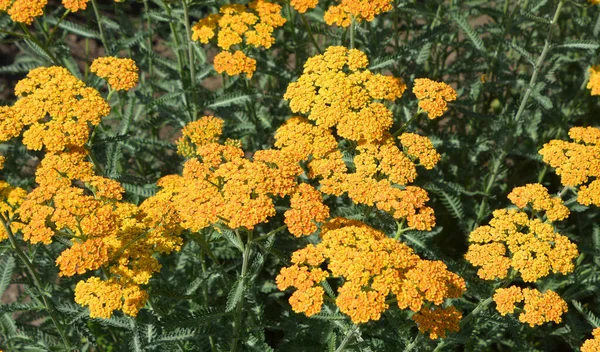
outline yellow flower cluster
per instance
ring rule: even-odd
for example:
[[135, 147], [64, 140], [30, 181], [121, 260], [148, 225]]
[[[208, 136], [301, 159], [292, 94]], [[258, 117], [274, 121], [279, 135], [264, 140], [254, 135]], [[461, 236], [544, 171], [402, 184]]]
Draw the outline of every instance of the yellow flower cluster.
[[555, 232], [551, 224], [543, 222], [537, 218], [530, 219], [527, 213], [514, 209], [501, 209], [493, 211], [493, 218], [487, 226], [480, 226], [472, 232], [469, 237], [470, 245], [465, 257], [472, 265], [481, 267], [478, 271], [479, 277], [483, 279], [502, 279], [506, 277], [510, 268], [520, 273], [525, 282], [534, 282], [552, 272], [566, 274], [574, 269], [573, 261], [578, 255], [577, 246], [566, 237]]
[[0, 0], [0, 11], [4, 11], [8, 13], [13, 21], [29, 25], [33, 22], [34, 18], [43, 15], [43, 9], [46, 5], [48, 1], [46, 0]]
[[29, 150], [40, 150], [44, 147], [51, 152], [59, 152], [67, 148], [82, 147], [88, 139], [88, 123], [92, 125], [98, 125], [101, 118], [109, 114], [110, 108], [108, 104], [95, 89], [86, 87], [84, 83], [73, 76], [64, 68], [57, 66], [37, 68], [29, 72], [26, 78], [18, 82], [15, 88], [15, 93], [20, 99], [11, 107], [0, 107], [0, 141], [5, 141], [11, 138], [19, 136], [24, 128], [29, 127], [23, 134], [23, 143]]
[[508, 288], [501, 288], [497, 289], [493, 297], [499, 311], [502, 316], [513, 312], [517, 303], [524, 302], [523, 309], [519, 316], [519, 320], [523, 323], [527, 323], [532, 327], [552, 321], [559, 324], [562, 320], [562, 315], [568, 311], [567, 303], [555, 292], [550, 290], [543, 293], [536, 289], [526, 288], [522, 289], [516, 286], [512, 286]]
[[256, 68], [256, 60], [249, 57], [242, 51], [238, 50], [232, 53], [230, 47], [244, 44], [258, 48], [263, 47], [269, 49], [275, 41], [273, 34], [275, 28], [283, 26], [287, 20], [280, 15], [281, 5], [262, 0], [255, 0], [247, 6], [239, 4], [222, 5], [219, 14], [212, 14], [197, 22], [192, 29], [192, 39], [205, 44], [217, 35], [217, 45], [224, 50], [216, 55], [214, 59], [215, 70], [219, 73], [225, 72], [229, 75], [236, 75], [244, 73], [251, 78]]
[[76, 12], [81, 10], [85, 10], [87, 7], [89, 0], [62, 0], [62, 3], [64, 7], [72, 12]]
[[[4, 181], [0, 181], [0, 215], [8, 214], [8, 220], [10, 220], [14, 217], [15, 211], [22, 203], [27, 193], [25, 190], [19, 187], [14, 187]], [[23, 225], [23, 223], [11, 221], [11, 229], [13, 233], [19, 230]], [[8, 235], [4, 227], [0, 225], [0, 242], [8, 238]]]
[[406, 87], [402, 81], [394, 77], [373, 73], [366, 68], [369, 63], [366, 55], [357, 49], [350, 49], [340, 46], [334, 46], [327, 48], [324, 54], [309, 58], [305, 64], [303, 73], [297, 81], [290, 84], [283, 98], [290, 101], [290, 107], [292, 111], [307, 114], [310, 120], [315, 121], [317, 125], [327, 128], [336, 127], [339, 135], [344, 138], [356, 141], [364, 139], [368, 141], [382, 140], [384, 133], [393, 125], [392, 112], [379, 100], [387, 100], [394, 101], [402, 95]]
[[[153, 196], [138, 206], [120, 202], [123, 190], [117, 181], [94, 175], [92, 164], [86, 161], [87, 154], [80, 149], [56, 154], [47, 154], [36, 171], [36, 182], [40, 185], [29, 194], [17, 211], [25, 224], [21, 229], [24, 239], [34, 243], [42, 242], [48, 245], [56, 234], [73, 238], [73, 245], [62, 252], [56, 261], [61, 276], [72, 276], [104, 267], [110, 276], [109, 281], [100, 283], [93, 287], [109, 287], [122, 291], [124, 312], [134, 316], [145, 301], [134, 305], [128, 305], [126, 293], [145, 297], [145, 293], [135, 293], [142, 289], [138, 286], [147, 284], [152, 274], [161, 269], [154, 253], [169, 253], [180, 248], [182, 240], [179, 236], [181, 229], [178, 224], [179, 219], [166, 201]], [[90, 306], [91, 317], [109, 318], [115, 308], [110, 310], [109, 295], [99, 294], [96, 298], [88, 297], [91, 283], [101, 281], [94, 277], [85, 284], [81, 282], [77, 285], [76, 302]], [[78, 186], [85, 185], [85, 189]]]
[[[589, 80], [587, 86], [587, 88], [591, 90], [591, 95], [600, 95], [600, 65], [592, 66], [589, 70], [590, 75]], [[600, 4], [600, 0], [592, 0], [590, 1], [594, 4]]]
[[419, 100], [419, 107], [427, 113], [430, 119], [434, 119], [443, 115], [447, 111], [448, 107], [447, 103], [456, 100], [457, 94], [455, 90], [447, 84], [443, 82], [437, 82], [424, 77], [419, 79], [415, 79], [413, 88], [413, 92]]
[[348, 27], [351, 22], [351, 18], [353, 18], [359, 22], [365, 20], [371, 22], [376, 15], [392, 10], [392, 0], [338, 0], [339, 4], [331, 6], [324, 15], [325, 22], [329, 25], [335, 24], [342, 27]]
[[[366, 69], [369, 63], [365, 54], [357, 50], [338, 47], [328, 47], [325, 53], [311, 58], [306, 62], [302, 76], [297, 81], [290, 84], [284, 97], [289, 100], [292, 111], [307, 114], [308, 119], [297, 117], [291, 119], [277, 131], [275, 145], [300, 161], [307, 161], [308, 177], [319, 182], [319, 191], [325, 194], [340, 196], [345, 193], [356, 203], [374, 206], [383, 211], [391, 213], [396, 219], [406, 219], [408, 226], [420, 230], [431, 230], [435, 224], [433, 210], [425, 205], [429, 198], [425, 190], [409, 184], [415, 181], [417, 174], [415, 162], [417, 161], [427, 169], [433, 168], [440, 158], [429, 139], [412, 133], [405, 133], [397, 139], [388, 132], [393, 123], [391, 112], [380, 100], [394, 100], [400, 97], [406, 86], [397, 78], [375, 74]], [[339, 137], [351, 141], [350, 146], [339, 146], [332, 128]], [[351, 161], [345, 160], [342, 151], [349, 152], [354, 155]]]
[[[409, 308], [414, 311], [419, 311], [427, 305], [442, 305], [446, 299], [459, 297], [465, 290], [465, 281], [451, 271], [440, 261], [422, 260], [406, 245], [393, 239], [361, 222], [342, 218], [336, 218], [322, 226], [321, 243], [294, 252], [292, 256], [292, 266], [282, 268], [276, 279], [277, 286], [282, 291], [290, 287], [296, 288], [289, 301], [294, 311], [311, 317], [322, 309], [324, 291], [320, 283], [328, 278], [343, 278], [343, 284], [338, 290], [338, 295], [335, 301], [341, 312], [348, 315], [354, 323], [365, 323], [372, 320], [378, 320], [383, 312], [389, 308], [386, 299], [392, 294], [396, 296], [398, 305], [401, 309]], [[445, 330], [456, 330], [456, 325], [449, 321], [447, 328], [434, 322], [443, 310], [435, 314], [429, 314], [424, 311], [416, 319], [423, 329], [431, 332], [431, 339], [443, 335]], [[460, 320], [460, 314], [448, 314]]]
[[314, 9], [318, 4], [318, 0], [290, 0], [290, 4], [294, 9], [300, 13], [304, 13], [309, 9]]
[[579, 350], [582, 352], [595, 352], [600, 351], [600, 328], [595, 328], [592, 333], [593, 333], [594, 338], [586, 340]]
[[127, 90], [131, 89], [137, 85], [139, 77], [138, 76], [138, 68], [136, 64], [132, 59], [128, 58], [104, 57], [100, 57], [93, 61], [90, 67], [90, 71], [102, 78], [107, 80], [112, 89], [119, 90]]
[[514, 188], [508, 196], [508, 198], [513, 204], [524, 210], [529, 203], [532, 209], [537, 212], [544, 211], [549, 221], [558, 221], [563, 220], [569, 216], [570, 212], [568, 208], [563, 203], [562, 199], [559, 197], [551, 197], [547, 189], [542, 184], [527, 184], [529, 185]]
[[5, 140], [19, 135], [24, 127], [30, 126], [23, 134], [25, 146], [39, 151], [44, 145], [47, 151], [37, 168], [35, 181], [39, 186], [29, 193], [0, 183], [1, 211], [17, 214], [23, 223], [12, 222], [15, 231], [19, 230], [28, 242], [49, 244], [56, 235], [72, 239], [72, 245], [61, 253], [56, 261], [61, 276], [72, 276], [103, 268], [107, 277], [106, 282], [95, 276], [76, 286], [76, 302], [89, 306], [91, 317], [109, 318], [114, 310], [119, 309], [130, 315], [136, 315], [148, 297], [141, 287], [147, 284], [154, 273], [161, 269], [156, 253], [170, 253], [182, 246], [180, 219], [164, 197], [150, 197], [138, 206], [120, 201], [124, 190], [117, 181], [96, 175], [93, 164], [87, 161], [88, 153], [83, 147], [89, 137], [88, 123], [96, 126], [109, 112], [109, 106], [96, 90], [87, 87], [61, 67], [32, 69], [26, 78], [17, 83], [15, 90], [20, 99], [11, 107], [0, 107], [0, 139]]
[[592, 205], [600, 206], [600, 129], [592, 127], [574, 127], [570, 129], [569, 135], [574, 142], [570, 142], [559, 140], [552, 140], [544, 145], [539, 152], [542, 156], [544, 162], [556, 169], [556, 174], [561, 177], [561, 182], [564, 186], [579, 187], [578, 198], [578, 202], [584, 205]]

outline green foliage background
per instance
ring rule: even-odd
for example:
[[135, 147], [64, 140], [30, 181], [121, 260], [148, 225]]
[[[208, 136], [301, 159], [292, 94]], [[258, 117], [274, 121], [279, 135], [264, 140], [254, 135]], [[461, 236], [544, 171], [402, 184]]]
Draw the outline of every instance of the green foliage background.
[[[90, 319], [86, 310], [73, 302], [73, 287], [80, 278], [58, 278], [54, 260], [66, 245], [59, 240], [49, 246], [18, 242], [43, 283], [40, 291], [8, 242], [0, 243], [0, 295], [13, 283], [23, 288], [15, 302], [0, 305], [0, 347], [8, 351], [53, 351], [66, 350], [49, 316], [54, 315], [65, 327], [69, 342], [79, 351], [204, 351], [238, 350], [257, 351], [404, 351], [576, 351], [594, 327], [600, 327], [599, 273], [600, 233], [599, 211], [570, 201], [571, 217], [560, 225], [560, 231], [577, 244], [581, 254], [571, 275], [546, 277], [537, 283], [540, 290], [553, 289], [570, 304], [562, 323], [531, 328], [509, 315], [501, 317], [488, 300], [497, 284], [477, 279], [476, 270], [463, 260], [469, 232], [490, 219], [492, 210], [508, 206], [507, 194], [513, 187], [540, 181], [554, 193], [562, 189], [556, 174], [541, 161], [537, 151], [550, 139], [567, 139], [570, 126], [599, 126], [600, 100], [585, 89], [589, 67], [599, 63], [600, 8], [583, 1], [506, 0], [492, 1], [395, 1], [393, 11], [356, 25], [353, 45], [370, 56], [371, 70], [394, 74], [409, 83], [422, 76], [452, 84], [460, 96], [443, 118], [431, 121], [423, 117], [413, 122], [411, 129], [431, 138], [443, 159], [434, 170], [422, 173], [419, 184], [430, 193], [438, 224], [432, 232], [404, 232], [402, 239], [424, 258], [441, 260], [467, 280], [468, 292], [455, 302], [466, 317], [459, 332], [440, 342], [420, 335], [407, 313], [391, 308], [380, 320], [355, 328], [345, 316], [330, 308], [310, 319], [292, 312], [286, 294], [275, 289], [274, 278], [293, 250], [318, 240], [316, 236], [297, 240], [283, 233], [243, 246], [227, 233], [187, 234], [183, 251], [160, 259], [164, 269], [149, 284], [150, 302], [136, 319], [118, 314], [110, 319]], [[136, 91], [114, 94], [111, 113], [88, 144], [104, 175], [120, 181], [127, 191], [126, 198], [137, 204], [156, 191], [155, 181], [163, 175], [179, 172], [184, 160], [175, 154], [174, 135], [197, 114], [211, 113], [225, 120], [225, 137], [241, 139], [248, 152], [272, 147], [274, 131], [292, 114], [282, 97], [288, 84], [298, 77], [307, 58], [317, 53], [311, 35], [321, 49], [331, 45], [350, 45], [350, 31], [325, 25], [322, 14], [333, 1], [321, 1], [319, 7], [302, 16], [282, 2], [286, 25], [274, 33], [278, 37], [272, 49], [252, 51], [258, 67], [254, 78], [224, 77], [214, 71], [211, 58], [216, 47], [188, 40], [186, 27], [210, 13], [216, 13], [222, 1], [178, 1], [147, 0], [116, 3], [105, 1], [90, 3], [87, 10], [61, 19], [65, 9], [54, 4], [28, 29], [13, 23], [6, 14], [0, 14], [0, 41], [19, 49], [14, 61], [0, 68], [6, 91], [35, 66], [62, 65], [89, 85], [103, 91], [103, 82], [87, 71], [92, 59], [99, 54], [133, 57], [144, 74]], [[32, 167], [43, 154], [29, 151], [15, 140], [0, 146], [8, 161], [1, 175], [11, 184], [27, 188], [34, 187]], [[396, 129], [409, 120], [418, 102], [409, 91], [393, 106]], [[340, 200], [333, 214], [362, 220], [365, 209]], [[392, 235], [396, 223], [378, 212], [368, 219], [368, 223]], [[241, 330], [234, 332], [235, 307], [244, 300]], [[263, 235], [275, 230], [279, 219], [257, 229]], [[239, 272], [245, 260], [250, 274], [240, 281]], [[76, 60], [74, 50], [84, 51], [85, 57]], [[13, 104], [11, 96], [0, 105]], [[55, 308], [47, 310], [44, 298]], [[208, 257], [207, 245], [216, 257]], [[106, 50], [93, 50], [98, 43]]]

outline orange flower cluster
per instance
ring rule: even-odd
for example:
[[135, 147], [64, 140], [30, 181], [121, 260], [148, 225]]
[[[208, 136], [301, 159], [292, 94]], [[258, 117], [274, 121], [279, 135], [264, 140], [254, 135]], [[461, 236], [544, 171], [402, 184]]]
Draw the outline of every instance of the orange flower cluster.
[[[600, 95], [600, 65], [592, 66], [589, 70], [590, 77], [588, 82], [587, 87], [591, 91], [591, 95]], [[589, 0], [594, 4], [600, 4], [600, 0]]]
[[119, 90], [127, 90], [131, 89], [137, 85], [139, 77], [138, 76], [138, 68], [136, 64], [132, 59], [128, 58], [104, 57], [96, 58], [90, 67], [90, 71], [102, 78], [107, 80], [112, 89]]
[[34, 18], [43, 15], [43, 9], [46, 5], [48, 1], [46, 0], [0, 0], [0, 11], [4, 11], [8, 13], [13, 21], [29, 25], [33, 22]]
[[375, 16], [393, 9], [391, 0], [338, 0], [339, 4], [330, 7], [324, 15], [325, 22], [329, 25], [335, 24], [342, 27], [349, 27], [352, 18], [359, 22], [364, 20], [369, 22], [373, 20]]
[[[457, 275], [447, 270], [446, 265], [439, 261], [422, 260], [406, 245], [393, 239], [361, 222], [337, 217], [324, 225], [321, 234], [321, 243], [294, 252], [292, 256], [292, 266], [283, 268], [275, 280], [280, 291], [292, 287], [297, 289], [289, 299], [294, 311], [309, 316], [316, 314], [322, 309], [324, 290], [319, 284], [328, 278], [343, 278], [343, 285], [339, 288], [336, 303], [341, 312], [348, 315], [354, 323], [365, 323], [372, 320], [378, 320], [383, 312], [389, 308], [386, 299], [392, 294], [396, 296], [399, 308], [419, 311], [427, 305], [442, 305], [446, 299], [459, 297], [465, 291], [465, 281]], [[421, 318], [416, 318], [422, 328], [431, 332], [431, 339], [442, 335], [444, 330], [456, 330], [456, 324], [450, 323], [447, 329], [441, 324], [434, 324], [434, 315], [429, 315], [423, 310]], [[460, 314], [454, 316], [460, 318]]]
[[519, 208], [524, 209], [530, 204], [532, 209], [537, 212], [544, 211], [549, 221], [558, 221], [563, 220], [569, 216], [570, 212], [568, 208], [563, 203], [562, 199], [559, 197], [551, 197], [547, 189], [542, 184], [527, 184], [529, 185], [514, 188], [508, 196], [508, 199]]
[[317, 221], [323, 221], [328, 215], [328, 209], [318, 201], [308, 185], [297, 185], [295, 178], [303, 172], [297, 157], [282, 150], [262, 150], [255, 153], [252, 161], [246, 158], [243, 150], [232, 142], [222, 144], [218, 142], [222, 127], [222, 121], [216, 117], [206, 116], [190, 124], [183, 129], [183, 136], [178, 142], [178, 151], [191, 158], [185, 163], [182, 175], [169, 175], [159, 180], [158, 184], [163, 188], [158, 195], [168, 198], [182, 221], [182, 226], [192, 231], [197, 231], [222, 221], [230, 228], [244, 228], [251, 230], [258, 224], [264, 222], [276, 213], [271, 197], [292, 195], [293, 210], [286, 216], [296, 236], [312, 228], [309, 224], [293, 225], [296, 220], [309, 221], [314, 216]]
[[15, 88], [15, 93], [20, 99], [11, 107], [0, 107], [0, 141], [5, 141], [11, 138], [19, 136], [24, 128], [29, 127], [23, 134], [23, 144], [30, 150], [40, 150], [44, 147], [51, 152], [59, 152], [67, 148], [82, 147], [87, 141], [89, 132], [87, 124], [98, 125], [101, 118], [108, 115], [110, 108], [108, 104], [95, 89], [86, 87], [84, 83], [73, 76], [65, 68], [53, 66], [37, 68], [29, 72], [26, 78], [18, 82]]
[[304, 13], [309, 9], [314, 9], [318, 4], [318, 0], [290, 0], [290, 4], [294, 9], [300, 13]]
[[248, 57], [243, 51], [237, 50], [234, 53], [230, 52], [232, 46], [244, 44], [258, 48], [263, 47], [269, 49], [275, 41], [273, 34], [275, 28], [283, 26], [287, 20], [280, 15], [281, 5], [261, 0], [255, 0], [248, 5], [234, 4], [221, 6], [219, 14], [212, 14], [197, 22], [192, 29], [192, 39], [205, 44], [217, 35], [217, 45], [224, 50], [215, 56], [214, 61], [215, 70], [219, 73], [226, 72], [229, 76], [244, 73], [251, 78], [256, 68], [256, 60]]
[[447, 84], [443, 82], [437, 82], [424, 77], [419, 79], [415, 79], [413, 88], [413, 92], [419, 100], [419, 107], [427, 113], [430, 119], [434, 119], [443, 115], [447, 111], [448, 107], [447, 103], [456, 100], [457, 94], [455, 90]]
[[[290, 84], [284, 97], [289, 100], [292, 111], [308, 114], [308, 119], [294, 117], [277, 131], [275, 145], [290, 154], [297, 155], [296, 160], [307, 160], [309, 178], [319, 180], [321, 193], [339, 196], [345, 193], [356, 203], [361, 203], [390, 213], [397, 219], [406, 219], [408, 226], [420, 230], [431, 230], [435, 224], [433, 210], [424, 204], [429, 200], [426, 190], [408, 185], [416, 180], [417, 173], [415, 160], [428, 169], [433, 168], [440, 158], [429, 139], [412, 133], [405, 133], [397, 139], [388, 132], [393, 123], [391, 111], [380, 100], [397, 100], [405, 90], [405, 85], [397, 78], [375, 74], [366, 69], [369, 63], [365, 54], [357, 50], [343, 47], [329, 47], [324, 54], [310, 58], [305, 65], [303, 74], [297, 81]], [[352, 142], [342, 141], [343, 145], [339, 147], [333, 132], [333, 126], [337, 135]], [[344, 158], [342, 147], [345, 152], [354, 156], [350, 161]], [[315, 126], [309, 120], [316, 122]]]
[[[88, 155], [80, 149], [54, 154], [47, 154], [36, 171], [36, 182], [40, 185], [29, 194], [17, 211], [25, 224], [21, 229], [24, 239], [34, 243], [42, 242], [48, 245], [56, 234], [73, 238], [73, 245], [62, 252], [56, 261], [61, 276], [72, 276], [105, 267], [110, 276], [109, 281], [100, 284], [106, 286], [110, 282], [113, 288], [118, 287], [126, 302], [125, 292], [141, 291], [140, 285], [147, 284], [152, 274], [160, 269], [160, 263], [152, 256], [156, 253], [169, 253], [180, 248], [182, 240], [179, 236], [181, 229], [178, 225], [179, 219], [164, 201], [155, 197], [149, 198], [138, 207], [132, 204], [119, 202], [124, 191], [117, 181], [94, 175], [92, 164], [84, 160]], [[79, 283], [76, 292], [76, 301], [81, 304], [90, 304], [90, 316], [108, 318], [114, 309], [108, 310], [108, 301], [94, 307], [83, 292], [84, 282]], [[126, 314], [135, 315], [143, 303], [136, 309], [123, 310]], [[107, 295], [99, 295], [98, 299], [108, 299]], [[77, 186], [85, 184], [85, 189]]]
[[521, 288], [514, 286], [507, 288], [498, 288], [493, 298], [497, 305], [497, 309], [500, 313], [503, 316], [514, 311], [516, 303], [524, 302], [523, 311], [519, 316], [519, 320], [523, 323], [527, 323], [532, 327], [552, 321], [559, 324], [562, 320], [562, 315], [568, 311], [567, 303], [555, 292], [550, 290], [542, 293], [536, 289], [526, 288]]
[[570, 142], [559, 140], [552, 140], [544, 145], [539, 152], [543, 156], [543, 161], [556, 169], [556, 173], [561, 177], [561, 182], [564, 186], [579, 187], [578, 198], [578, 202], [584, 205], [592, 205], [600, 206], [600, 129], [592, 127], [574, 127], [570, 129], [569, 135], [574, 142]]
[[597, 328], [593, 330], [593, 334], [594, 338], [586, 340], [579, 350], [582, 352], [595, 352], [600, 351], [600, 328]]
[[444, 308], [439, 307], [429, 308], [423, 308], [411, 317], [417, 324], [418, 328], [421, 333], [429, 332], [431, 339], [445, 338], [448, 332], [459, 332], [459, 324], [463, 314], [453, 306]]
[[290, 203], [291, 209], [285, 212], [285, 223], [292, 234], [298, 237], [304, 235], [308, 235], [317, 231], [317, 225], [312, 221], [323, 222], [329, 217], [329, 208], [322, 203], [322, 198], [321, 193], [311, 186], [305, 183], [298, 184], [296, 192], [292, 195]]
[[81, 10], [85, 10], [87, 7], [89, 0], [62, 0], [62, 3], [64, 7], [72, 12], [76, 12]]
[[465, 257], [472, 265], [481, 267], [478, 272], [479, 277], [483, 279], [502, 279], [506, 277], [510, 268], [520, 273], [525, 282], [534, 282], [552, 272], [566, 274], [574, 269], [573, 261], [578, 255], [577, 246], [566, 237], [554, 232], [554, 228], [550, 223], [546, 223], [537, 218], [530, 219], [527, 213], [514, 209], [502, 209], [493, 211], [493, 218], [487, 226], [480, 226], [471, 233], [469, 239], [471, 243]]

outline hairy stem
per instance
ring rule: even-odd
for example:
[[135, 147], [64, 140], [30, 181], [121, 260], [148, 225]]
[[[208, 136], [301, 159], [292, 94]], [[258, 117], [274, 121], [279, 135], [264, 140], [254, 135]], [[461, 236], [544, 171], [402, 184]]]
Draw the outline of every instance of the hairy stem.
[[554, 27], [557, 22], [565, 1], [566, 0], [560, 0], [552, 19], [545, 41], [545, 44], [541, 54], [536, 61], [534, 69], [525, 94], [522, 99], [518, 110], [514, 118], [514, 121], [519, 122], [521, 118], [529, 99], [535, 85], [537, 81], [538, 76], [545, 59], [549, 51]]

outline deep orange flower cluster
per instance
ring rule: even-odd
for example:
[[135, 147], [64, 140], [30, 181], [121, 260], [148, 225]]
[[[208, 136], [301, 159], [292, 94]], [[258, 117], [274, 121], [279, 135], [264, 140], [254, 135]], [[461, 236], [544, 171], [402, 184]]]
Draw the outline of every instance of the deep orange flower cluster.
[[462, 313], [452, 306], [443, 308], [441, 307], [435, 307], [429, 308], [425, 307], [411, 317], [417, 324], [418, 328], [421, 333], [429, 332], [430, 339], [445, 338], [448, 332], [458, 332], [460, 328], [459, 324], [462, 317]]
[[197, 22], [192, 29], [192, 39], [205, 44], [217, 35], [217, 45], [224, 50], [215, 56], [214, 61], [215, 70], [219, 73], [225, 72], [229, 75], [237, 75], [245, 72], [247, 77], [251, 78], [256, 68], [256, 60], [249, 57], [241, 50], [231, 51], [232, 46], [244, 44], [248, 46], [270, 48], [275, 41], [273, 34], [275, 28], [283, 26], [287, 20], [280, 15], [281, 5], [261, 0], [255, 0], [248, 5], [234, 4], [221, 6], [219, 14], [212, 14]]
[[[588, 82], [587, 87], [591, 91], [591, 95], [600, 95], [600, 65], [592, 66], [589, 70], [590, 77]], [[600, 0], [589, 0], [594, 4], [600, 4]]]
[[542, 185], [536, 183], [514, 188], [508, 196], [508, 198], [513, 204], [522, 209], [526, 208], [528, 204], [531, 205], [531, 210], [538, 212], [545, 212], [546, 216], [549, 221], [561, 221], [568, 217], [570, 213], [569, 209], [564, 205], [562, 199], [559, 197], [551, 197], [547, 189]]
[[93, 61], [90, 67], [90, 71], [102, 78], [107, 80], [112, 89], [119, 90], [127, 90], [131, 89], [137, 85], [139, 77], [138, 76], [138, 68], [136, 64], [132, 59], [128, 58], [104, 57], [100, 57]]
[[4, 11], [8, 13], [13, 21], [29, 25], [33, 22], [34, 18], [43, 15], [44, 11], [43, 10], [46, 5], [48, 1], [46, 0], [0, 0], [0, 11]]
[[15, 93], [20, 99], [11, 107], [0, 107], [0, 141], [5, 141], [14, 137], [18, 137], [23, 129], [27, 128], [23, 134], [23, 144], [30, 150], [40, 150], [44, 147], [51, 152], [59, 152], [69, 148], [75, 148], [82, 147], [87, 141], [89, 132], [88, 125], [98, 125], [101, 118], [108, 115], [110, 108], [108, 104], [95, 89], [88, 87], [81, 81], [72, 75], [65, 68], [53, 66], [37, 68], [29, 72], [26, 78], [18, 82], [15, 88]]
[[373, 20], [376, 15], [392, 10], [392, 0], [338, 0], [339, 4], [331, 6], [324, 15], [325, 22], [329, 25], [335, 24], [342, 27], [347, 27], [350, 25], [352, 18], [359, 22], [364, 20], [369, 22]]
[[513, 313], [517, 303], [524, 302], [523, 310], [519, 315], [519, 320], [523, 323], [527, 323], [532, 327], [552, 321], [559, 324], [562, 320], [562, 315], [568, 311], [567, 303], [554, 291], [548, 290], [543, 293], [536, 289], [526, 288], [522, 288], [516, 286], [512, 286], [507, 288], [498, 288], [493, 298], [496, 303], [498, 312], [503, 316], [509, 313]]
[[[276, 146], [295, 154], [298, 160], [308, 160], [308, 176], [320, 182], [319, 191], [326, 194], [340, 196], [346, 193], [354, 202], [369, 205], [390, 213], [397, 219], [406, 219], [408, 226], [420, 230], [431, 230], [435, 224], [433, 210], [424, 204], [429, 200], [426, 190], [410, 185], [417, 177], [416, 162], [428, 169], [433, 168], [440, 158], [429, 139], [412, 133], [404, 133], [397, 139], [388, 132], [393, 123], [391, 111], [380, 101], [400, 98], [406, 86], [397, 78], [375, 74], [365, 68], [370, 64], [365, 54], [357, 50], [343, 47], [329, 47], [324, 54], [310, 58], [305, 65], [303, 74], [297, 81], [290, 84], [284, 97], [289, 100], [292, 111], [307, 114], [308, 119], [296, 117], [290, 120], [276, 132]], [[332, 127], [339, 137], [352, 141], [351, 147], [344, 147], [345, 151], [352, 150], [354, 156], [350, 162], [345, 161], [342, 149], [337, 143]], [[309, 120], [316, 122], [315, 126]]]
[[584, 205], [592, 205], [600, 206], [600, 129], [592, 127], [574, 127], [570, 129], [569, 135], [574, 142], [570, 142], [559, 140], [552, 140], [544, 145], [539, 152], [543, 156], [543, 161], [556, 169], [556, 173], [561, 177], [561, 182], [564, 186], [579, 187], [578, 198], [578, 202]]
[[456, 100], [457, 94], [455, 90], [447, 84], [443, 82], [438, 82], [425, 78], [420, 78], [414, 80], [413, 92], [419, 100], [419, 107], [427, 113], [430, 119], [434, 119], [443, 115], [447, 111], [448, 107], [447, 103]]
[[465, 257], [472, 265], [480, 267], [478, 274], [481, 279], [502, 279], [506, 277], [510, 268], [520, 273], [525, 282], [534, 282], [552, 272], [566, 274], [574, 269], [573, 261], [578, 255], [577, 246], [566, 237], [555, 232], [552, 224], [543, 222], [538, 218], [530, 219], [527, 213], [514, 209], [502, 209], [493, 211], [493, 218], [488, 225], [479, 227], [472, 232], [469, 237], [470, 245]]
[[410, 247], [358, 221], [341, 218], [336, 218], [322, 226], [321, 243], [294, 252], [292, 256], [292, 266], [283, 268], [276, 279], [278, 288], [283, 291], [289, 287], [297, 288], [290, 298], [290, 303], [295, 311], [310, 316], [318, 313], [322, 309], [324, 291], [320, 283], [329, 278], [343, 278], [343, 284], [338, 290], [338, 295], [335, 301], [341, 312], [348, 315], [354, 323], [365, 323], [372, 320], [378, 320], [383, 312], [389, 308], [387, 300], [391, 295], [395, 296], [400, 309], [409, 309], [416, 312], [421, 311], [415, 318], [421, 329], [431, 332], [431, 338], [442, 337], [446, 330], [456, 331], [460, 313], [449, 314], [455, 318], [441, 322], [439, 313], [450, 311], [441, 310], [437, 313], [428, 314], [425, 307], [440, 306], [446, 299], [459, 297], [465, 291], [465, 281], [457, 275], [447, 270], [446, 265], [439, 261], [421, 260]]
[[600, 351], [600, 328], [596, 328], [593, 330], [593, 334], [594, 338], [586, 340], [582, 346], [581, 347], [580, 351], [583, 352], [595, 352]]
[[192, 231], [197, 231], [220, 222], [233, 229], [240, 228], [251, 230], [258, 224], [265, 222], [276, 213], [272, 197], [291, 196], [291, 209], [286, 212], [285, 216], [290, 232], [297, 236], [310, 234], [317, 229], [311, 221], [323, 222], [329, 215], [329, 209], [322, 203], [321, 194], [308, 184], [298, 184], [295, 178], [304, 172], [299, 163], [304, 155], [285, 149], [259, 150], [253, 156], [253, 160], [246, 158], [243, 150], [232, 141], [219, 143], [223, 123], [221, 119], [207, 116], [189, 124], [183, 130], [183, 135], [178, 141], [178, 149], [181, 154], [191, 158], [185, 163], [182, 175], [170, 175], [159, 180], [158, 185], [164, 188], [158, 193], [170, 200], [181, 218], [183, 227]]

